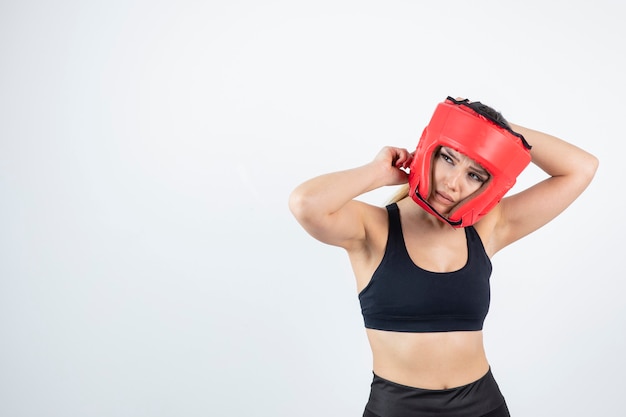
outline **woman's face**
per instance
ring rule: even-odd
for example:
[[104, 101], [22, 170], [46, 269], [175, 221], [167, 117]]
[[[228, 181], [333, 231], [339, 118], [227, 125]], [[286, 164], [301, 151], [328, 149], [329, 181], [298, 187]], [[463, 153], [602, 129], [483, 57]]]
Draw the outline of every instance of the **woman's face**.
[[447, 214], [460, 202], [482, 187], [490, 178], [489, 173], [479, 164], [465, 155], [448, 147], [442, 147], [437, 151], [433, 164], [433, 176], [432, 191], [429, 197], [429, 202], [440, 214]]

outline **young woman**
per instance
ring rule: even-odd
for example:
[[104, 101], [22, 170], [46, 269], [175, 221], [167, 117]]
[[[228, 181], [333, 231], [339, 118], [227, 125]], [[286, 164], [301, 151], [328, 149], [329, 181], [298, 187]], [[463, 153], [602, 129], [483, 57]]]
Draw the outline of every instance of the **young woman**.
[[[384, 147], [372, 161], [362, 166], [313, 178], [298, 186], [290, 195], [289, 206], [296, 219], [310, 235], [324, 243], [344, 248], [347, 252], [355, 275], [368, 338], [372, 350], [374, 378], [364, 417], [415, 417], [428, 416], [449, 417], [509, 416], [505, 401], [493, 377], [483, 346], [482, 325], [489, 306], [490, 258], [501, 249], [548, 223], [577, 198], [592, 180], [598, 165], [596, 158], [578, 147], [550, 135], [506, 122], [499, 113], [484, 104], [447, 98], [445, 111], [458, 112], [458, 117], [443, 117], [438, 107], [415, 152], [395, 147]], [[524, 152], [528, 158], [521, 168], [531, 161], [548, 174], [548, 178], [515, 195], [501, 198], [512, 185], [499, 168], [507, 169], [511, 159], [524, 158]], [[380, 208], [354, 199], [359, 196], [380, 187], [406, 184], [391, 204]], [[491, 129], [500, 139], [484, 139], [482, 129]], [[514, 141], [516, 148], [502, 155], [502, 148], [510, 145]], [[435, 129], [436, 119], [445, 124]], [[424, 150], [429, 139], [431, 151]]]

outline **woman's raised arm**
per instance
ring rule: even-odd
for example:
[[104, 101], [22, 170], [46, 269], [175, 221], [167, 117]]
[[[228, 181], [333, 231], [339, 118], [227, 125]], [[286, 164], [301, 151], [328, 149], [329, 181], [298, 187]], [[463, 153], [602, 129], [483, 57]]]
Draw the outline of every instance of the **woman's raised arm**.
[[553, 219], [569, 206], [585, 189], [590, 183], [594, 176], [598, 166], [598, 161], [596, 157], [574, 145], [551, 135], [520, 126], [511, 124], [513, 130], [522, 134], [532, 147], [531, 152], [532, 162], [547, 173], [550, 177], [519, 193], [503, 199], [497, 211], [498, 217], [491, 242], [493, 253], [541, 227]]
[[289, 208], [297, 220], [310, 235], [323, 242], [348, 249], [353, 245], [366, 240], [366, 220], [368, 213], [380, 209], [355, 200], [358, 196], [383, 186], [407, 183], [407, 175], [401, 168], [407, 168], [411, 161], [411, 155], [405, 148], [385, 147], [378, 154], [373, 161], [360, 167], [322, 175], [306, 181], [293, 190], [289, 198]]

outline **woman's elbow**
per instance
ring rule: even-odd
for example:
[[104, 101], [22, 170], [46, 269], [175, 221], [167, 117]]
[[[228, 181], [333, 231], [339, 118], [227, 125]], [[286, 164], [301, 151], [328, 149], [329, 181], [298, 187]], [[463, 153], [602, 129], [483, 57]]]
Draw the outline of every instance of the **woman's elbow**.
[[299, 187], [291, 192], [288, 199], [288, 206], [291, 212], [298, 221], [301, 221], [307, 217], [307, 213], [309, 213], [312, 205], [311, 203], [311, 199], [304, 190]]
[[585, 163], [585, 173], [590, 183], [591, 179], [592, 180], [596, 173], [599, 166], [599, 159], [595, 156], [591, 154], [587, 154], [587, 157]]
[[574, 171], [574, 177], [572, 178], [577, 178], [578, 187], [581, 187], [581, 189], [585, 189], [592, 181], [597, 171], [599, 164], [599, 159], [592, 154], [586, 153], [583, 159], [576, 165], [576, 169]]

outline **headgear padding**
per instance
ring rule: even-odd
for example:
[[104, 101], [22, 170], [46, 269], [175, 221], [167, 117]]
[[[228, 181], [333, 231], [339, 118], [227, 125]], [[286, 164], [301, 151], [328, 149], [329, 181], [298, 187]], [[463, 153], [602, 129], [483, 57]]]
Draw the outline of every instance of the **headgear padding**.
[[[471, 107], [468, 100], [457, 101], [449, 97], [438, 105], [428, 125], [423, 132], [414, 154], [409, 173], [410, 194], [415, 202], [432, 214], [447, 222], [454, 227], [465, 227], [475, 223], [492, 209], [515, 183], [517, 177], [531, 161], [530, 146], [521, 134], [514, 132], [501, 122], [494, 120], [492, 116], [480, 111], [480, 107]], [[457, 204], [446, 217], [436, 211], [427, 201], [431, 193], [432, 173], [431, 165], [437, 152], [441, 146], [449, 147], [465, 155], [481, 165], [490, 175], [490, 179], [473, 195]]]

